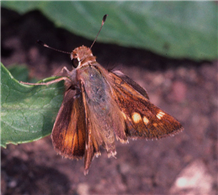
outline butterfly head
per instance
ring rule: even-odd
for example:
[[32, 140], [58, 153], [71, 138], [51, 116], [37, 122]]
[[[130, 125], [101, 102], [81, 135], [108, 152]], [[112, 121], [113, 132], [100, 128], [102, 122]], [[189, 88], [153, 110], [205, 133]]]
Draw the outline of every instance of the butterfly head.
[[76, 48], [75, 48], [72, 52], [70, 56], [73, 63], [74, 68], [79, 68], [83, 66], [88, 65], [90, 61], [91, 62], [96, 61], [96, 57], [94, 56], [93, 55], [91, 49], [85, 46], [81, 46]]

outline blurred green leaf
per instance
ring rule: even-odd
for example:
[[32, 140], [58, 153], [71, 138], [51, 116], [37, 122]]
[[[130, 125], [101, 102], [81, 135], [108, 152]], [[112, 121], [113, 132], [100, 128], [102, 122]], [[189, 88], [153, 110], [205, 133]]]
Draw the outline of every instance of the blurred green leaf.
[[39, 1], [35, 2], [11, 1], [3, 1], [2, 6], [15, 10], [22, 13], [35, 9], [39, 9], [58, 26], [73, 32], [78, 35], [94, 40], [100, 26], [103, 15], [108, 14], [107, 22], [99, 36], [98, 41], [109, 43], [114, 43], [119, 45], [140, 48], [145, 48], [162, 55], [174, 58], [187, 58], [197, 60], [202, 60], [206, 59], [210, 60], [218, 58], [217, 45], [218, 45], [217, 36], [217, 28], [218, 22], [217, 3], [213, 2], [174, 2], [168, 1], [164, 2], [142, 1], [134, 1], [130, 2], [126, 1], [107, 2], [75, 1]]
[[[63, 99], [64, 87], [63, 82], [56, 83], [48, 86], [33, 86], [21, 84], [15, 79], [13, 77], [7, 69], [1, 64], [1, 146], [5, 147], [7, 144], [11, 143], [16, 144], [30, 142], [41, 138], [51, 133], [52, 127], [57, 113], [61, 105]], [[55, 77], [51, 77], [43, 80], [43, 82], [56, 79]]]
[[36, 80], [38, 79], [29, 77], [29, 71], [26, 65], [22, 65], [12, 64], [14, 65], [10, 65], [8, 68], [7, 66], [8, 70], [15, 79], [19, 81], [34, 83], [38, 81]]
[[28, 68], [24, 65], [11, 65], [13, 66], [9, 66], [8, 69], [8, 70], [13, 76], [16, 80], [26, 82], [31, 82], [29, 81], [29, 77]]

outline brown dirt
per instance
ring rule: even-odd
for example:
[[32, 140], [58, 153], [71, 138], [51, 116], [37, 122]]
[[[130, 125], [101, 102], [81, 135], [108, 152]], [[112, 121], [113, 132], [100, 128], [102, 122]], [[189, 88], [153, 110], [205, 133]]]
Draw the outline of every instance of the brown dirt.
[[[157, 141], [131, 140], [129, 144], [116, 143], [117, 147], [117, 159], [107, 157], [106, 152], [102, 150], [102, 155], [93, 161], [88, 176], [83, 176], [83, 161], [74, 161], [62, 158], [54, 150], [49, 136], [41, 140], [26, 144], [16, 145], [8, 145], [7, 149], [1, 149], [1, 191], [3, 195], [31, 194], [35, 195], [42, 194], [76, 194], [80, 195], [91, 194], [199, 194], [216, 194], [218, 189], [217, 182], [217, 174], [218, 170], [217, 161], [217, 123], [218, 111], [217, 88], [218, 74], [217, 69], [218, 65], [217, 61], [210, 62], [202, 61], [198, 63], [190, 60], [178, 60], [160, 56], [148, 51], [131, 48], [126, 48], [115, 45], [96, 43], [93, 49], [94, 54], [102, 65], [106, 67], [115, 67], [131, 77], [143, 87], [147, 89], [151, 101], [158, 106], [178, 119], [183, 125], [185, 130], [175, 136], [162, 139]], [[8, 66], [14, 63], [29, 65], [30, 75], [40, 79], [56, 74], [64, 66], [71, 68], [69, 57], [41, 47], [34, 42], [39, 39], [56, 48], [70, 51], [80, 45], [89, 45], [93, 42], [72, 34], [63, 29], [57, 28], [40, 13], [35, 11], [22, 15], [2, 8], [1, 59], [4, 65]]]

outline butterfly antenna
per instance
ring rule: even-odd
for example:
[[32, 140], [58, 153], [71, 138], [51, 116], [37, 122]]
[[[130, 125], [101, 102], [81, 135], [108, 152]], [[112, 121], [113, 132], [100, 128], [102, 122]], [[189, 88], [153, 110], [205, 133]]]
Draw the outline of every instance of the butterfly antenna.
[[46, 44], [40, 40], [36, 40], [38, 41], [36, 42], [44, 47], [51, 49], [58, 52], [67, 54], [71, 54], [71, 52], [68, 52], [57, 49], [50, 46]]
[[90, 47], [90, 49], [91, 49], [96, 41], [99, 34], [105, 22], [108, 15], [106, 13], [103, 17], [101, 26], [97, 34], [97, 35], [92, 44]]

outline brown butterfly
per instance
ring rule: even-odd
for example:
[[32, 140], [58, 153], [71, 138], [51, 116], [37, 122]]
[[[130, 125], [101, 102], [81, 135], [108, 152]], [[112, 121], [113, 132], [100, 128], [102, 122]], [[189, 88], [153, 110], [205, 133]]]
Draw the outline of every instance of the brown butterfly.
[[[181, 124], [177, 120], [154, 105], [150, 102], [146, 91], [131, 79], [119, 71], [109, 71], [104, 68], [96, 61], [96, 57], [92, 55], [91, 47], [81, 46], [69, 53], [74, 63], [74, 68], [71, 72], [66, 67], [62, 68], [67, 72], [67, 77], [62, 77], [46, 84], [57, 82], [61, 80], [65, 80], [66, 89], [63, 101], [54, 124], [51, 136], [55, 150], [62, 156], [73, 159], [80, 159], [84, 157], [84, 174], [87, 174], [92, 160], [96, 156], [100, 155], [100, 147], [105, 148], [109, 156], [116, 156], [115, 139], [119, 140], [123, 143], [128, 142], [128, 137], [135, 139], [138, 138], [153, 139], [160, 138], [175, 134], [183, 129]], [[106, 19], [106, 14], [102, 20], [102, 24], [100, 31]], [[54, 49], [47, 45], [39, 41], [43, 46]]]

